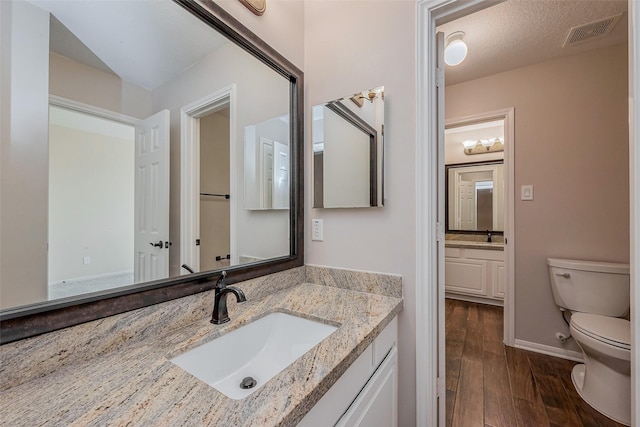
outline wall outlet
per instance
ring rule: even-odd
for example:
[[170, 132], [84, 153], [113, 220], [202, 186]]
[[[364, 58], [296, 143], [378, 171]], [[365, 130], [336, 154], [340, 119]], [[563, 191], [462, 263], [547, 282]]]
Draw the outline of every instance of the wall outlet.
[[312, 241], [323, 241], [323, 220], [321, 219], [312, 219]]
[[89, 256], [84, 256], [83, 259], [83, 264], [90, 264], [91, 262], [91, 257]]

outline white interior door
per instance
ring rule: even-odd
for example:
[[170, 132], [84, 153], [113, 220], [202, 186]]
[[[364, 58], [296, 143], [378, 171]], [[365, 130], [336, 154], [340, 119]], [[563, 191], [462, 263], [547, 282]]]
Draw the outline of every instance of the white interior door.
[[267, 209], [272, 208], [273, 193], [274, 161], [273, 163], [274, 152], [273, 141], [263, 137], [260, 137], [260, 146], [261, 172], [261, 207]]
[[163, 110], [140, 122], [136, 127], [135, 150], [135, 242], [134, 281], [137, 283], [169, 277], [169, 146], [170, 114], [168, 110]]
[[290, 162], [289, 157], [289, 146], [274, 140], [274, 152], [273, 159], [274, 163], [273, 170], [274, 175], [273, 184], [273, 196], [272, 207], [275, 209], [284, 209], [289, 208], [289, 166]]
[[460, 181], [458, 184], [459, 198], [458, 202], [459, 210], [459, 215], [460, 229], [465, 230], [472, 230], [476, 229], [476, 208], [475, 187], [475, 183], [470, 181]]

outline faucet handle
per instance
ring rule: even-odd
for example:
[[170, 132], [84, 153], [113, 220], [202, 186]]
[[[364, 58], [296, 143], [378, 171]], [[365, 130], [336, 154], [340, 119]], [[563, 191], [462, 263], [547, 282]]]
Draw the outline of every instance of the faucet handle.
[[215, 287], [220, 289], [225, 287], [224, 283], [224, 279], [225, 279], [227, 274], [226, 271], [223, 270], [221, 273], [219, 278], [216, 283]]

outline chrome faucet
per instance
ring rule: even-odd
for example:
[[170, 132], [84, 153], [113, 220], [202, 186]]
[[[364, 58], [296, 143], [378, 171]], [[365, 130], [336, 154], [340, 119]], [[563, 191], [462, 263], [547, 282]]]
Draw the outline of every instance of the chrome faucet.
[[231, 286], [227, 286], [223, 283], [226, 276], [226, 271], [222, 271], [220, 277], [216, 283], [215, 288], [215, 299], [211, 322], [214, 324], [222, 324], [228, 322], [230, 319], [228, 315], [227, 304], [226, 298], [229, 293], [233, 293], [236, 297], [237, 302], [241, 303], [246, 301], [246, 297], [241, 289]]

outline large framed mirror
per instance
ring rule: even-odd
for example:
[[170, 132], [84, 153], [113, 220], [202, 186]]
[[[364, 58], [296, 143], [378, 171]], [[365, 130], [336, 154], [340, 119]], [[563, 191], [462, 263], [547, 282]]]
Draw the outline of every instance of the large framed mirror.
[[[2, 89], [11, 88], [11, 97], [2, 95], [2, 143], [0, 297], [1, 343], [12, 341], [211, 289], [224, 268], [228, 284], [303, 265], [303, 72], [210, 0], [109, 1], [17, 0], [2, 3]], [[288, 156], [276, 167], [286, 170], [286, 184], [277, 189], [277, 200], [265, 209], [253, 209], [244, 203], [246, 194], [259, 191], [245, 178], [251, 174], [244, 138], [245, 128], [277, 118]]]

